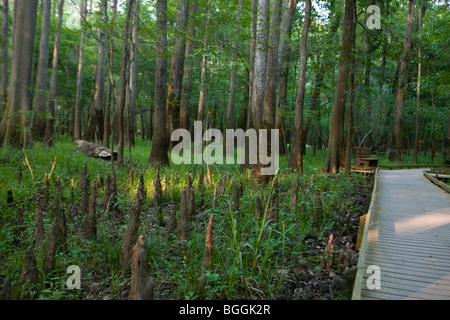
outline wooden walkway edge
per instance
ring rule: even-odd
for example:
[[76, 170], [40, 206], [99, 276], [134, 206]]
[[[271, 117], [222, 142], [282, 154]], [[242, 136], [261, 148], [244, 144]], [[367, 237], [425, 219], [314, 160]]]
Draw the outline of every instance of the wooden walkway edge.
[[[353, 291], [352, 300], [373, 299], [391, 300], [418, 299], [450, 300], [450, 195], [430, 182], [424, 175], [424, 169], [387, 171], [378, 169], [375, 173], [373, 192], [364, 230]], [[371, 285], [373, 279], [379, 279], [379, 288]], [[369, 271], [374, 265], [377, 271], [373, 274]]]

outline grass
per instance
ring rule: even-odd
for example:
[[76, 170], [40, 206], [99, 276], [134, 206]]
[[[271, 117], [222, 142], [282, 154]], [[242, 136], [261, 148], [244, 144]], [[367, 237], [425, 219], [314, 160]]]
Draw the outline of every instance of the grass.
[[382, 166], [391, 166], [406, 165], [404, 166], [413, 165], [418, 165], [422, 166], [433, 165], [438, 165], [443, 163], [443, 157], [439, 155], [435, 157], [433, 161], [431, 160], [431, 156], [429, 155], [418, 154], [418, 163], [415, 162], [412, 154], [410, 155], [405, 155], [401, 161], [399, 162], [394, 162], [389, 160], [388, 158], [388, 154], [385, 155], [377, 155], [376, 158], [379, 158], [379, 165]]
[[[214, 165], [210, 167], [212, 181], [217, 182], [227, 177], [244, 185], [239, 212], [232, 212], [230, 183], [226, 185], [225, 193], [217, 199], [215, 207], [211, 206], [214, 190], [214, 184], [204, 186], [202, 199], [196, 189], [196, 216], [191, 222], [191, 230], [186, 252], [180, 252], [178, 234], [167, 233], [167, 228], [157, 224], [158, 209], [153, 204], [153, 182], [157, 171], [147, 164], [151, 146], [150, 142], [137, 139], [130, 162], [116, 168], [119, 217], [114, 217], [105, 213], [100, 204], [104, 190], [100, 188], [97, 202], [98, 234], [96, 241], [83, 240], [80, 229], [83, 219], [79, 212], [81, 192], [78, 188], [79, 175], [86, 161], [91, 182], [99, 174], [105, 178], [111, 171], [110, 163], [72, 151], [75, 147], [69, 139], [62, 139], [55, 148], [44, 152], [38, 143], [24, 154], [16, 149], [0, 150], [0, 207], [2, 218], [0, 238], [0, 284], [9, 274], [13, 281], [13, 293], [16, 298], [25, 290], [35, 290], [37, 299], [124, 299], [128, 298], [129, 276], [119, 272], [119, 252], [131, 203], [136, 193], [140, 174], [144, 176], [146, 195], [141, 216], [140, 232], [145, 239], [150, 270], [157, 280], [155, 295], [158, 299], [268, 299], [287, 295], [285, 271], [296, 265], [307, 249], [309, 239], [325, 239], [330, 230], [344, 227], [346, 214], [351, 210], [363, 212], [364, 208], [353, 203], [351, 198], [368, 181], [361, 175], [324, 175], [320, 172], [323, 165], [323, 154], [320, 149], [313, 158], [309, 149], [304, 164], [304, 175], [300, 176], [300, 188], [297, 205], [294, 212], [290, 211], [291, 189], [297, 176], [286, 169], [286, 157], [281, 157], [275, 184], [259, 185], [251, 177], [250, 172], [241, 172], [238, 165]], [[54, 178], [60, 177], [62, 186], [62, 206], [66, 214], [70, 211], [75, 215], [68, 218], [68, 231], [66, 249], [57, 251], [57, 268], [48, 274], [43, 269], [45, 246], [37, 254], [37, 264], [40, 271], [40, 283], [33, 288], [17, 287], [26, 248], [33, 245], [35, 201], [33, 196], [43, 184], [45, 173], [51, 173], [50, 196], [54, 189]], [[189, 174], [193, 173], [193, 166], [181, 164], [161, 169], [161, 179], [165, 188], [162, 202], [179, 204], [181, 191], [186, 187]], [[208, 280], [204, 291], [199, 287], [207, 223], [210, 214], [214, 214], [214, 267], [203, 275]], [[80, 265], [82, 290], [68, 290], [65, 282], [70, 275], [65, 272], [69, 265]], [[275, 224], [267, 218], [269, 206], [267, 200], [274, 192], [278, 193], [279, 221]], [[19, 205], [24, 208], [24, 229], [19, 238], [14, 236], [16, 211]], [[262, 193], [266, 199], [263, 219], [255, 216], [255, 197]], [[8, 206], [6, 202], [8, 189], [12, 191], [16, 205]], [[45, 230], [47, 233], [51, 220], [50, 213], [52, 209], [50, 205], [45, 216]], [[128, 180], [131, 168], [134, 173], [134, 181]], [[196, 188], [200, 167], [193, 182]], [[21, 169], [23, 174], [19, 184], [18, 177]], [[320, 257], [313, 257], [314, 262], [318, 264]], [[130, 157], [126, 149], [125, 160]]]

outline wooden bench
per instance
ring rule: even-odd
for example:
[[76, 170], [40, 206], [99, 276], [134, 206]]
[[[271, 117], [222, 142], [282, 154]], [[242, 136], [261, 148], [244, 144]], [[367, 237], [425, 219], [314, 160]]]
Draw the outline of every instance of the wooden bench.
[[378, 165], [378, 158], [370, 158], [370, 156], [368, 148], [364, 147], [357, 147], [355, 151], [355, 166], [352, 166], [351, 169], [352, 172], [358, 172], [368, 174], [373, 174], [375, 171]]
[[356, 172], [368, 174], [373, 174], [376, 170], [377, 169], [376, 167], [358, 166], [352, 166], [351, 169], [352, 172]]

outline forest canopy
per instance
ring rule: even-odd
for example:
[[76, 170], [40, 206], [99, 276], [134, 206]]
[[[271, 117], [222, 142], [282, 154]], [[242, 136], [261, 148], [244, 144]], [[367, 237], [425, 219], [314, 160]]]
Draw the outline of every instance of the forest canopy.
[[[110, 147], [111, 139], [118, 145], [119, 161], [123, 161], [124, 145], [133, 145], [136, 136], [153, 141], [154, 148], [163, 149], [161, 155], [172, 148], [171, 133], [178, 128], [193, 130], [193, 121], [205, 121], [205, 126], [222, 130], [234, 128], [275, 128], [280, 130], [280, 153], [291, 154], [290, 167], [300, 167], [299, 152], [305, 154], [305, 146], [328, 149], [325, 171], [336, 171], [344, 165], [346, 137], [350, 139], [350, 150], [362, 146], [369, 148], [371, 154], [388, 155], [390, 160], [397, 161], [408, 155], [445, 156], [450, 128], [448, 104], [449, 82], [448, 1], [280, 1], [239, 0], [223, 2], [210, 0], [146, 1], [72, 1], [4, 1], [2, 5], [1, 124], [0, 136], [3, 147], [10, 145], [26, 148], [38, 142], [51, 147], [62, 136], [91, 141]], [[345, 8], [354, 5], [353, 17], [346, 17]], [[167, 158], [155, 153], [153, 159], [167, 163]]]

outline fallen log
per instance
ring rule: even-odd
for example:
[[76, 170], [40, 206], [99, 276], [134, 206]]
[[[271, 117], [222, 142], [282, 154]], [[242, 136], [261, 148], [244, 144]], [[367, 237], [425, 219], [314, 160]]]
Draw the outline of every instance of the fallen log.
[[108, 148], [82, 140], [76, 140], [74, 143], [78, 145], [75, 150], [83, 153], [90, 157], [99, 158], [106, 160], [111, 160], [112, 154], [114, 155], [114, 160], [117, 160], [118, 152], [114, 150], [114, 153]]

